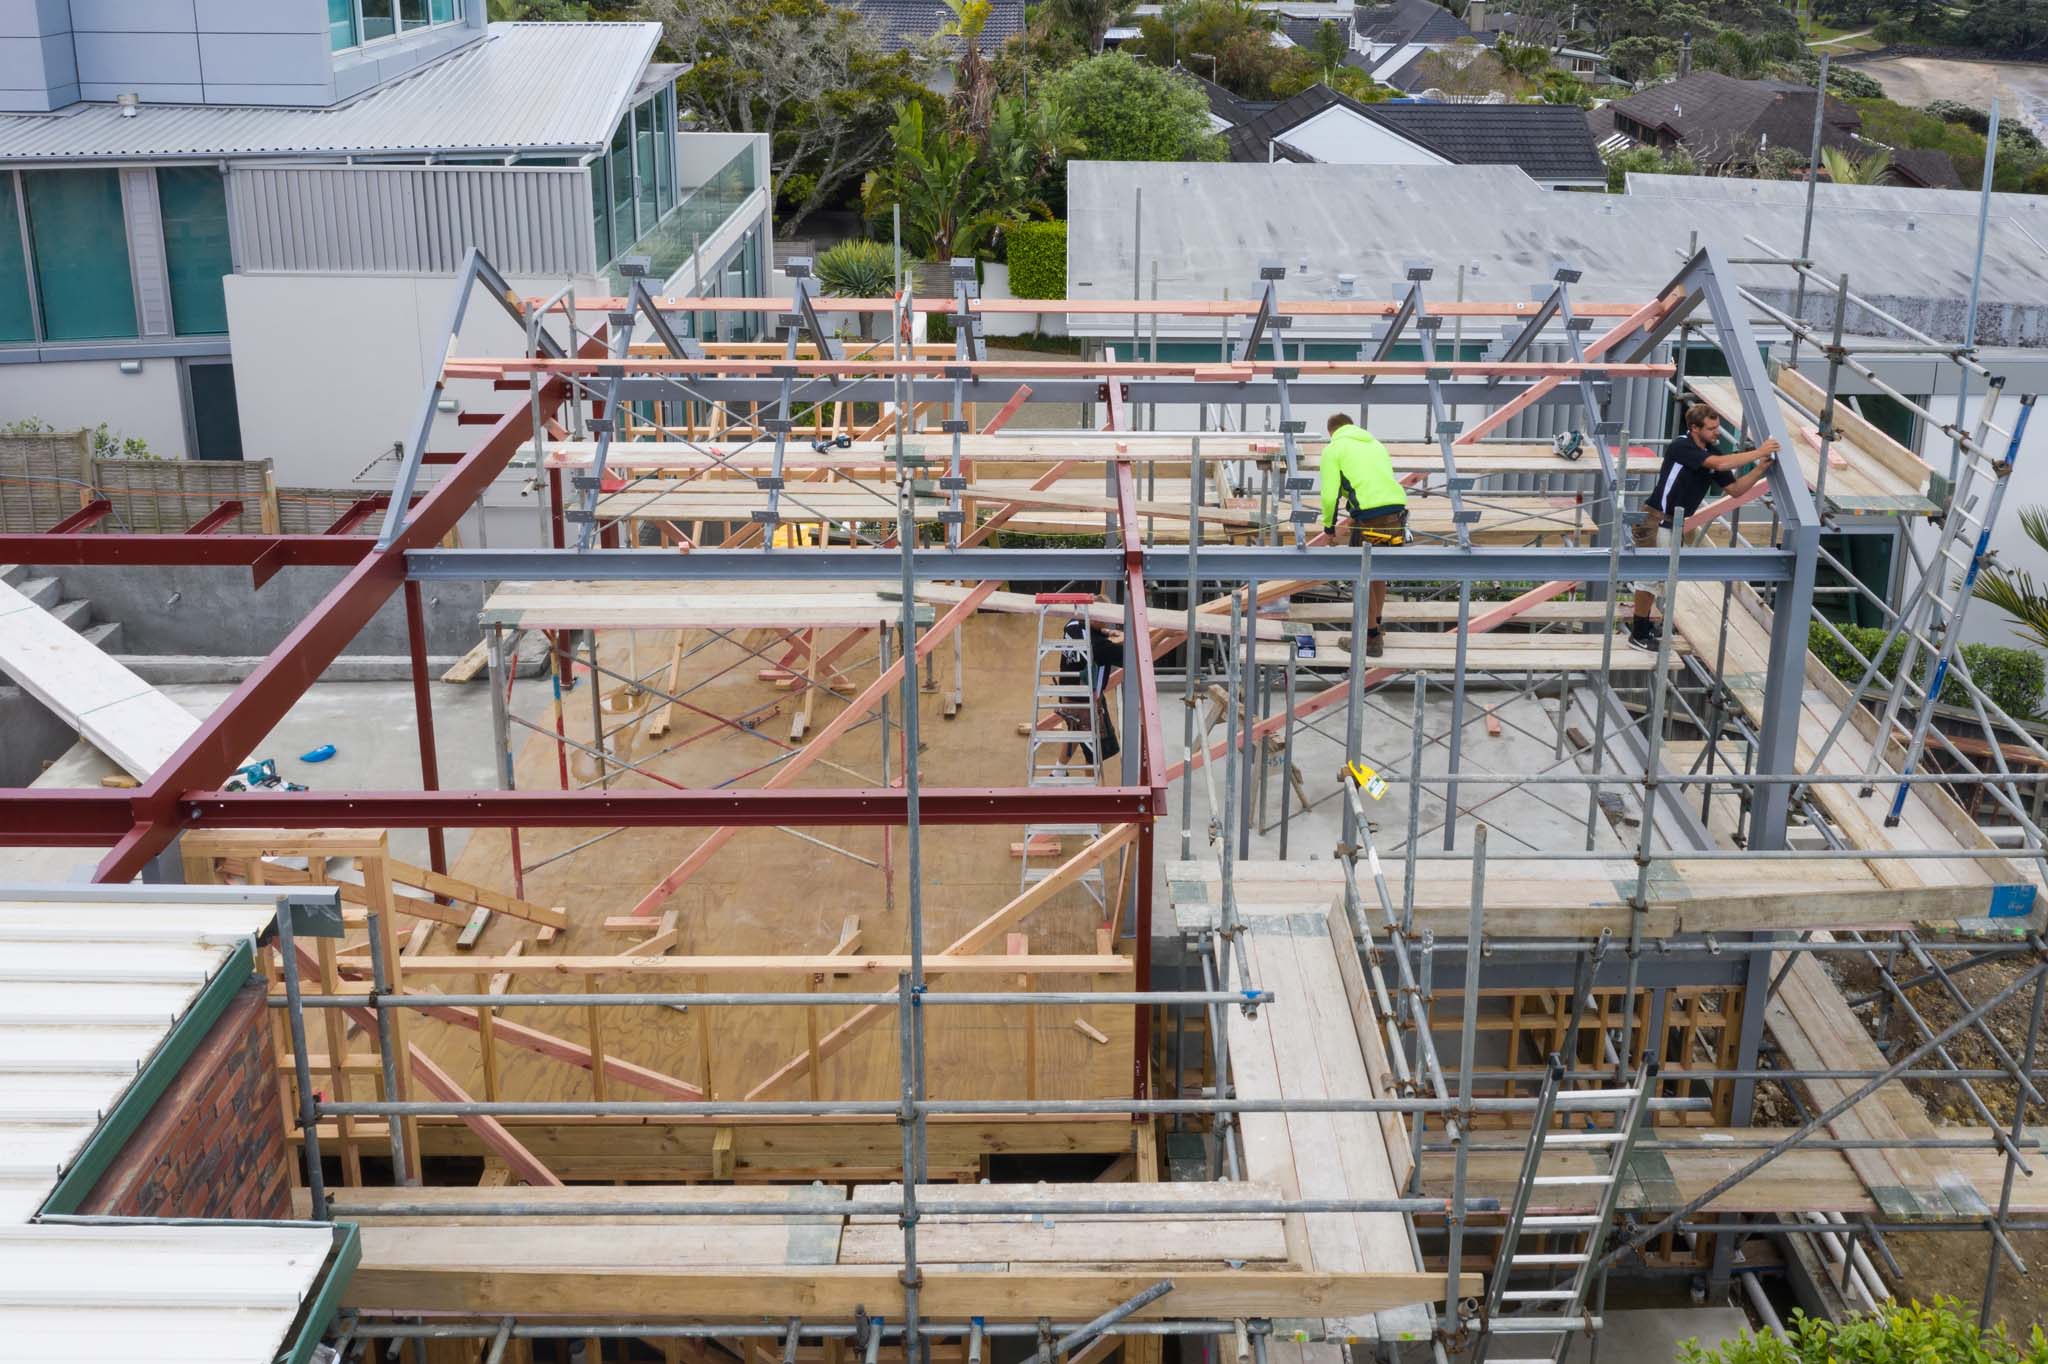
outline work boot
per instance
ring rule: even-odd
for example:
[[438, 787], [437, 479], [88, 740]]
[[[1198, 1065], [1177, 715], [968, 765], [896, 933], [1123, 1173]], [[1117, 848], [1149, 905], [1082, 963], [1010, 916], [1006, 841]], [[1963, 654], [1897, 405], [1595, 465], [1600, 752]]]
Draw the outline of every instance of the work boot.
[[1366, 655], [1370, 658], [1377, 658], [1382, 656], [1384, 652], [1384, 636], [1382, 631], [1378, 629], [1369, 629], [1367, 633], [1366, 648]]
[[1659, 650], [1661, 642], [1661, 632], [1657, 623], [1649, 618], [1640, 616], [1632, 617], [1627, 642], [1631, 647], [1648, 652], [1654, 653]]

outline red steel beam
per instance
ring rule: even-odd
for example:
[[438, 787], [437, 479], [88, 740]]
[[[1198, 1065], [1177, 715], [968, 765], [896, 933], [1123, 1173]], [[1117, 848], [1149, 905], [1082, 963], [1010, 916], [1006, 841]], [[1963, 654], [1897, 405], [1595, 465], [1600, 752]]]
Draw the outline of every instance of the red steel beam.
[[229, 500], [221, 503], [194, 522], [184, 533], [190, 536], [209, 535], [241, 515], [244, 506], [240, 500]]
[[[173, 819], [187, 829], [344, 828], [896, 826], [907, 823], [907, 797], [900, 788], [563, 791], [442, 790], [419, 792], [344, 791], [292, 792], [185, 790], [175, 798]], [[921, 793], [920, 822], [936, 825], [1007, 825], [1061, 821], [1126, 823], [1158, 814], [1159, 795], [1148, 787], [1032, 788], [932, 788]], [[139, 790], [0, 790], [0, 846], [107, 846], [127, 840], [138, 826]]]
[[55, 530], [38, 534], [0, 534], [0, 562], [61, 566], [180, 566], [253, 567], [269, 559], [277, 567], [354, 567], [368, 555], [372, 546], [368, 540], [338, 540], [302, 535], [232, 534], [193, 536], [185, 534], [97, 534]]
[[[273, 729], [405, 581], [405, 552], [436, 545], [510, 462], [532, 429], [529, 411], [505, 413], [471, 453], [412, 507], [406, 526], [388, 547], [369, 546], [356, 565], [132, 797], [137, 827], [98, 864], [96, 879], [109, 882], [130, 881], [173, 841], [183, 821], [179, 793], [217, 788]], [[538, 399], [544, 412], [552, 412], [567, 393], [567, 385], [550, 381]], [[311, 537], [317, 543], [348, 543], [340, 537]]]
[[49, 535], [60, 535], [76, 533], [87, 529], [112, 513], [114, 505], [106, 498], [95, 498], [77, 511], [63, 518], [43, 533]]
[[324, 536], [340, 536], [352, 534], [356, 529], [373, 516], [389, 506], [389, 494], [378, 494], [358, 499], [347, 508], [336, 519], [319, 533]]

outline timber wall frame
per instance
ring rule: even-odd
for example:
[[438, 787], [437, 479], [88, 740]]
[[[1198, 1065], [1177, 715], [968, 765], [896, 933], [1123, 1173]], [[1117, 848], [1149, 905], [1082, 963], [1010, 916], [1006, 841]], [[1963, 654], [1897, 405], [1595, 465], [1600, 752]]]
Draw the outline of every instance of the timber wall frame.
[[[576, 300], [576, 310], [609, 315], [600, 333], [584, 336], [564, 299], [522, 306], [493, 267], [473, 252], [458, 282], [448, 332], [451, 357], [473, 295], [490, 298], [527, 330], [530, 355], [504, 360], [451, 360], [429, 390], [374, 544], [336, 537], [0, 535], [0, 561], [40, 564], [204, 564], [248, 567], [257, 585], [288, 566], [345, 566], [340, 583], [160, 769], [134, 791], [0, 792], [0, 844], [107, 847], [97, 877], [111, 883], [153, 871], [185, 831], [506, 827], [894, 825], [908, 829], [911, 943], [892, 1003], [904, 1025], [904, 1096], [874, 1110], [903, 1124], [906, 1174], [919, 1171], [924, 1118], [990, 1106], [926, 1101], [915, 1056], [925, 979], [916, 836], [920, 825], [1101, 822], [1137, 827], [1132, 899], [1138, 1044], [1131, 1100], [1030, 1103], [1029, 1110], [1230, 1116], [1239, 1102], [1149, 1096], [1149, 1002], [1240, 1009], [1261, 1002], [1256, 982], [1230, 979], [1236, 926], [1226, 837], [1220, 922], [1204, 941], [1207, 988], [1166, 996], [1151, 988], [1152, 841], [1171, 777], [1151, 651], [1137, 649], [1123, 698], [1127, 743], [1116, 783], [1092, 789], [924, 788], [913, 760], [900, 787], [837, 790], [455, 791], [437, 789], [419, 584], [442, 580], [836, 580], [893, 583], [902, 590], [905, 640], [914, 639], [917, 583], [1089, 579], [1118, 585], [1128, 639], [1151, 639], [1147, 583], [1244, 583], [1228, 600], [1234, 631], [1252, 628], [1242, 602], [1279, 583], [1447, 582], [1460, 585], [1460, 625], [1481, 628], [1470, 585], [1503, 580], [1596, 585], [1613, 599], [1625, 584], [1740, 583], [1769, 592], [1772, 611], [1753, 769], [1699, 780], [1749, 792], [1748, 848], [1783, 850], [1793, 811], [1805, 802], [1798, 733], [1822, 516], [1790, 460], [1770, 473], [1770, 537], [1667, 553], [1623, 546], [1516, 548], [1453, 543], [1373, 553], [1315, 544], [1298, 518], [1282, 518], [1277, 543], [1150, 549], [1142, 532], [1132, 461], [1094, 439], [1079, 440], [1061, 467], [1099, 465], [1114, 503], [1100, 549], [991, 549], [952, 521], [945, 545], [921, 547], [907, 510], [913, 466], [897, 428], [898, 532], [895, 546], [674, 551], [611, 547], [593, 515], [611, 429], [592, 425], [624, 403], [680, 399], [780, 409], [760, 437], [778, 484], [797, 402], [891, 402], [897, 410], [1011, 410], [1022, 397], [1103, 403], [1117, 432], [1131, 403], [1276, 403], [1289, 476], [1305, 476], [1288, 412], [1295, 405], [1411, 404], [1427, 407], [1461, 515], [1451, 404], [1519, 409], [1551, 402], [1586, 411], [1611, 510], [1620, 503], [1619, 430], [1600, 416], [1611, 379], [1671, 375], [1651, 357], [1681, 327], [1711, 333], [1727, 357], [1748, 432], [1792, 444], [1725, 262], [1702, 250], [1645, 304], [1572, 308], [1569, 269], [1533, 302], [1424, 306], [1428, 270], [1412, 271], [1403, 296], [1384, 302], [1284, 306], [1386, 322], [1356, 362], [1287, 362], [1290, 324], [1269, 274], [1258, 302], [1089, 304], [1092, 311], [1192, 313], [1244, 321], [1235, 360], [1218, 365], [984, 359], [975, 318], [991, 309], [962, 281], [947, 301], [960, 333], [952, 360], [798, 359], [799, 338], [832, 357], [803, 278], [793, 300], [653, 300], [637, 282], [627, 299]], [[222, 794], [220, 784], [393, 594], [407, 609], [422, 747], [421, 791]], [[549, 470], [556, 548], [532, 551], [435, 548], [522, 449], [574, 432], [598, 434], [597, 466], [578, 485]], [[1470, 1058], [1452, 1075], [1419, 1043], [1411, 1099], [1346, 1101], [1355, 1111], [1441, 1116], [1461, 1144], [1476, 1112], [1532, 1110], [1534, 1099], [1478, 1097]], [[770, 307], [784, 314], [785, 357], [708, 358], [673, 333], [667, 314]], [[434, 411], [447, 384], [470, 379], [528, 394], [458, 456], [427, 449]], [[1393, 914], [1375, 936], [1353, 849], [1342, 894], [1345, 913], [1404, 977], [1379, 993], [1390, 1025], [1418, 999], [1405, 924]], [[1502, 317], [1519, 324], [1494, 362], [1437, 362], [1438, 324], [1450, 315]], [[325, 1106], [338, 1117], [514, 1114], [526, 1107], [443, 1098]], [[1659, 660], [1650, 750], [1640, 771], [1597, 773], [1590, 784], [1641, 788], [1645, 807], [1688, 778], [1658, 775], [1654, 740], [1669, 673]], [[1449, 1199], [1412, 1197], [1378, 1210], [1446, 1217], [1454, 1230], [1486, 1205], [1469, 1197], [1461, 1179]], [[906, 1334], [918, 1338], [915, 1177], [904, 1180]], [[1756, 1233], [1695, 1218], [1701, 1197], [1616, 1248], [1610, 1262], [1670, 1231]], [[1628, 986], [1633, 988], [1652, 864], [1647, 819], [1628, 931]], [[1561, 328], [1579, 359], [1557, 364], [1519, 359], [1546, 328]], [[831, 310], [886, 313], [899, 328], [932, 300], [831, 301]], [[1466, 1332], [1454, 1254], [1437, 1351]], [[1979, 1012], [1866, 1081], [1873, 1086], [1906, 1074]], [[1490, 944], [1599, 961], [1601, 941]], [[2034, 961], [2013, 989], [2037, 986], [2046, 945], [2032, 936], [1997, 950]], [[1756, 961], [1823, 948], [1822, 943], [1721, 943]], [[337, 999], [300, 999], [288, 931], [282, 954], [297, 1029], [305, 1006], [342, 1008]], [[1465, 954], [1484, 932], [1484, 898], [1474, 889], [1472, 935], [1439, 940], [1438, 951]], [[2029, 1091], [2041, 1012], [2037, 988], [2033, 1031], [2010, 1073]], [[666, 1104], [553, 1105], [555, 1109], [647, 1115], [686, 1107]], [[1346, 696], [1353, 754], [1365, 669], [1355, 669]], [[813, 1105], [720, 1103], [716, 1111], [812, 1113]], [[952, 478], [965, 422], [951, 417], [927, 450], [953, 445]], [[664, 359], [631, 354], [638, 325], [663, 343]], [[906, 724], [916, 724], [915, 670], [901, 668]], [[1406, 337], [1426, 346], [1421, 363], [1385, 358]], [[414, 1006], [396, 996], [371, 1001], [379, 1023]], [[1737, 1075], [1753, 1084], [1754, 1038], [1737, 1049]], [[1958, 450], [1991, 465], [2000, 458], [1958, 431]], [[1251, 740], [1232, 731], [1227, 789]], [[761, 1329], [763, 1334], [832, 1336], [840, 1326]], [[1580, 336], [1596, 316], [1614, 323], [1591, 350]], [[2012, 790], [2029, 778], [2001, 771], [1980, 781]], [[1955, 1222], [1999, 1236], [1999, 1216]], [[1925, 955], [1909, 933], [1888, 951]], [[1486, 862], [1483, 838], [1473, 852], [1475, 888]], [[2018, 1161], [2020, 1122], [2001, 1149]], [[1756, 1158], [1756, 1169], [1797, 1142], [1790, 1139]], [[556, 315], [569, 322], [566, 342], [547, 330]], [[301, 1108], [310, 1140], [321, 1111]], [[447, 871], [437, 838], [432, 870]]]

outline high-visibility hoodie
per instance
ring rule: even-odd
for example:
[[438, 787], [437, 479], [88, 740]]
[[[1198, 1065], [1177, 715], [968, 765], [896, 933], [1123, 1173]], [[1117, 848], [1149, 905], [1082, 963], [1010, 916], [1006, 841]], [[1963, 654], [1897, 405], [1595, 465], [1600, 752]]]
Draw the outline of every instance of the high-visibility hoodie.
[[1406, 506], [1406, 492], [1395, 475], [1387, 448], [1361, 426], [1347, 423], [1331, 435], [1321, 454], [1319, 469], [1322, 521], [1326, 527], [1334, 525], [1341, 503], [1362, 510]]

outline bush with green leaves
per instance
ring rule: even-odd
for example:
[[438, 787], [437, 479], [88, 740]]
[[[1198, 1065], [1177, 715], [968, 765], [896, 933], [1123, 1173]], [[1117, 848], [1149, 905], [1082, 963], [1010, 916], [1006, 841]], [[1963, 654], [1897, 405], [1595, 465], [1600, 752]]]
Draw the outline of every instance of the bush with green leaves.
[[819, 254], [813, 264], [813, 272], [822, 294], [835, 297], [870, 299], [890, 296], [894, 289], [894, 262], [892, 249], [888, 244], [864, 240], [846, 240], [835, 244]]
[[[1983, 644], [1962, 644], [1959, 653], [1974, 683], [2007, 713], [2019, 721], [2034, 718], [2048, 682], [2048, 670], [2040, 653], [2022, 648]], [[1809, 625], [1809, 649], [1833, 675], [1852, 685], [1861, 679], [1864, 666], [1817, 620]], [[1885, 640], [1883, 628], [1851, 626], [1836, 627], [1844, 637], [1867, 661]], [[1896, 676], [1903, 660], [1907, 641], [1898, 636], [1882, 658], [1876, 677], [1882, 682]], [[1953, 669], [1944, 682], [1940, 700], [1948, 706], [1968, 707], [1968, 695]], [[1924, 649], [1917, 651], [1914, 680], [1924, 685], [1931, 674], [1933, 660]]]
[[1052, 77], [1043, 97], [1062, 103], [1071, 115], [1071, 131], [1079, 138], [1088, 159], [1099, 161], [1221, 161], [1227, 152], [1223, 141], [1209, 132], [1208, 101], [1195, 81], [1113, 50], [1071, 65]]
[[1063, 221], [1018, 223], [1006, 232], [1010, 290], [1015, 297], [1030, 299], [1064, 299], [1067, 295], [1067, 223]]
[[2023, 1344], [2010, 1339], [2002, 1323], [1991, 1332], [1981, 1332], [1956, 1299], [1937, 1296], [1931, 1305], [1888, 1303], [1875, 1314], [1859, 1315], [1839, 1326], [1795, 1312], [1787, 1321], [1787, 1335], [1743, 1333], [1736, 1339], [1708, 1349], [1689, 1339], [1680, 1345], [1679, 1364], [2048, 1364], [2048, 1338], [2036, 1324]]

